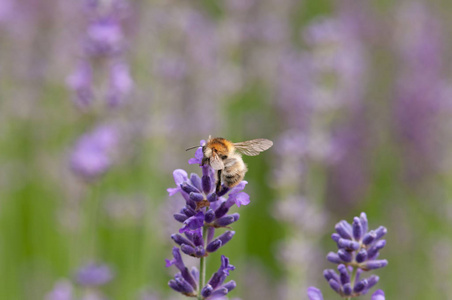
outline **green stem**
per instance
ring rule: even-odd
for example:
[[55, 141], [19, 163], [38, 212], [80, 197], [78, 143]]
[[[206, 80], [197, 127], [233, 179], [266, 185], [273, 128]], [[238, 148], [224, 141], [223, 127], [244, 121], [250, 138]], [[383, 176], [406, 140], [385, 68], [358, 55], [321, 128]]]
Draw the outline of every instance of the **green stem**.
[[[206, 257], [201, 257], [200, 260], [200, 269], [198, 287], [198, 300], [203, 300], [203, 298], [201, 294], [201, 288], [205, 286], [206, 274]], [[203, 237], [205, 241], [204, 241], [206, 244], [207, 240], [207, 236], [206, 238], [207, 232], [207, 228], [205, 225], [203, 228]]]
[[[352, 275], [351, 276], [351, 280], [350, 282], [352, 287], [354, 287], [357, 273], [357, 268], [353, 267]], [[348, 297], [345, 299], [350, 300], [351, 300], [352, 297]]]

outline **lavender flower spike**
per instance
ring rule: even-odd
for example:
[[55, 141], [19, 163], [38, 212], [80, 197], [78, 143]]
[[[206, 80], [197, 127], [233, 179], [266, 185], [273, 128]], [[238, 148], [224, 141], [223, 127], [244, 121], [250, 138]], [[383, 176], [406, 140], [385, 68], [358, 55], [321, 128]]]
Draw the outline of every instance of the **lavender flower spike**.
[[[360, 278], [362, 273], [368, 271], [384, 267], [389, 263], [386, 259], [377, 260], [380, 250], [386, 245], [386, 241], [381, 239], [387, 232], [386, 228], [382, 226], [375, 230], [368, 231], [368, 223], [366, 213], [361, 213], [360, 217], [354, 217], [352, 225], [343, 220], [336, 224], [335, 228], [337, 233], [333, 233], [331, 237], [338, 247], [337, 253], [333, 252], [329, 252], [327, 256], [327, 260], [338, 265], [337, 269], [339, 274], [330, 269], [324, 271], [324, 276], [332, 289], [342, 297], [357, 297], [368, 293], [371, 288], [378, 282], [379, 276], [373, 275], [365, 279]], [[308, 296], [310, 300], [323, 299], [321, 292], [313, 286], [308, 289]], [[384, 300], [385, 296], [383, 290], [378, 290], [372, 296], [372, 300]]]
[[106, 265], [93, 263], [89, 263], [89, 264], [82, 267], [77, 271], [75, 278], [77, 283], [83, 286], [98, 286], [103, 285], [111, 281], [114, 275], [110, 268]]
[[[224, 256], [221, 257], [221, 265], [218, 271], [212, 275], [210, 279], [206, 284], [205, 270], [206, 258], [211, 253], [217, 251], [231, 240], [236, 233], [230, 229], [215, 237], [215, 229], [222, 227], [226, 227], [239, 220], [240, 215], [236, 213], [228, 214], [230, 208], [234, 205], [239, 207], [250, 203], [249, 195], [242, 191], [248, 182], [243, 181], [231, 189], [225, 188], [217, 192], [215, 185], [215, 172], [211, 166], [202, 164], [203, 155], [201, 146], [196, 150], [195, 157], [189, 160], [189, 164], [199, 164], [202, 172], [202, 177], [196, 174], [188, 176], [187, 172], [181, 169], [174, 170], [173, 175], [176, 187], [167, 189], [170, 196], [181, 195], [185, 201], [185, 206], [173, 214], [176, 221], [183, 223], [178, 233], [170, 236], [180, 248], [173, 247], [173, 260], [167, 260], [167, 267], [174, 265], [180, 270], [168, 284], [174, 290], [187, 296], [195, 297], [199, 300], [226, 299], [226, 295], [237, 286], [234, 281], [224, 282], [230, 271], [236, 268], [229, 264], [229, 259]], [[195, 269], [190, 273], [182, 260], [181, 251], [187, 255], [200, 259], [200, 273]], [[205, 141], [201, 140], [200, 145], [204, 145]]]

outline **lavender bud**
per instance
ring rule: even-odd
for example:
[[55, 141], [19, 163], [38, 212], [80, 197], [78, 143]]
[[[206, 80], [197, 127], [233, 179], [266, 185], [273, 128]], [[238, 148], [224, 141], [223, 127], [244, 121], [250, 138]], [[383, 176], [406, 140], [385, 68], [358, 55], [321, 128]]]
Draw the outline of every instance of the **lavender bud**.
[[207, 223], [211, 223], [215, 218], [215, 214], [213, 210], [211, 209], [210, 209], [206, 212], [205, 217], [205, 222]]
[[343, 263], [341, 259], [340, 258], [337, 253], [331, 252], [329, 252], [326, 258], [327, 258], [327, 260], [333, 263], [339, 264]]
[[191, 241], [179, 234], [172, 234], [171, 237], [178, 245], [182, 246], [182, 244], [184, 244], [189, 245], [194, 247], [193, 243]]
[[173, 215], [175, 220], [182, 223], [188, 218], [185, 214], [183, 214], [177, 213]]
[[340, 274], [340, 280], [342, 284], [343, 285], [350, 282], [350, 277], [347, 269], [345, 265], [342, 264], [337, 267], [339, 268], [337, 268]]
[[363, 233], [362, 226], [360, 219], [361, 218], [355, 217], [352, 225], [353, 233], [353, 237], [356, 241], [360, 241], [361, 238]]
[[386, 244], [386, 241], [384, 240], [379, 240], [381, 241], [377, 241], [373, 246], [369, 248], [367, 252], [368, 252], [368, 258], [370, 259], [374, 259], [378, 253], [379, 250], [383, 248]]
[[228, 291], [226, 288], [222, 287], [218, 288], [212, 293], [212, 296], [214, 299], [220, 296], [223, 296], [227, 295]]
[[178, 286], [182, 291], [182, 293], [187, 294], [192, 294], [194, 291], [192, 286], [185, 280], [181, 277], [175, 277], [175, 280]]
[[181, 287], [179, 287], [178, 283], [173, 279], [171, 279], [168, 283], [169, 287], [170, 287], [177, 292], [182, 293], [183, 293], [183, 291]]
[[236, 286], [236, 282], [233, 280], [230, 281], [222, 286], [228, 290], [228, 292], [229, 292], [233, 290], [233, 288], [234, 290]]
[[209, 297], [212, 294], [213, 290], [212, 286], [209, 284], [206, 285], [206, 286], [202, 288], [201, 293], [201, 295], [205, 298]]
[[325, 278], [327, 281], [334, 280], [338, 282], [338, 283], [340, 282], [340, 278], [337, 274], [333, 269], [325, 269], [323, 273]]
[[198, 257], [203, 257], [205, 255], [205, 251], [203, 246], [197, 246], [195, 249], [195, 255]]
[[186, 215], [187, 217], [191, 217], [195, 215], [196, 213], [196, 211], [188, 207], [185, 207], [181, 209], [181, 213]]
[[338, 245], [340, 248], [344, 248], [349, 250], [353, 250], [354, 251], [359, 249], [360, 245], [358, 242], [346, 239], [339, 239], [338, 241]]
[[350, 225], [344, 220], [343, 220], [336, 224], [335, 228], [337, 232], [342, 238], [351, 240], [352, 238], [352, 229]]
[[336, 281], [332, 279], [330, 279], [328, 283], [329, 283], [330, 287], [335, 291], [340, 294], [342, 293], [341, 289], [341, 285]]
[[222, 234], [219, 236], [218, 237], [219, 241], [220, 239], [222, 243], [222, 245], [224, 245], [231, 240], [234, 235], [235, 235], [235, 231], [226, 231], [226, 232]]
[[220, 207], [216, 209], [215, 213], [215, 217], [218, 219], [226, 215], [229, 210], [229, 208], [226, 204], [226, 202], [223, 202], [220, 206]]
[[229, 225], [235, 222], [239, 219], [239, 214], [237, 213], [233, 213], [235, 214], [225, 216], [221, 218], [218, 219], [214, 222], [216, 226], [220, 227], [224, 227]]
[[367, 259], [367, 251], [365, 249], [361, 249], [357, 254], [355, 258], [356, 262], [361, 263]]
[[195, 253], [195, 248], [192, 246], [186, 244], [182, 244], [181, 247], [181, 251], [186, 254], [189, 255], [193, 256]]
[[191, 192], [189, 195], [190, 199], [196, 202], [200, 202], [200, 201], [204, 200], [204, 196], [200, 193]]
[[387, 229], [385, 227], [381, 226], [379, 228], [375, 230], [376, 234], [376, 238], [377, 240], [384, 236], [387, 232]]
[[212, 192], [214, 193], [210, 193], [207, 197], [207, 200], [210, 202], [214, 202], [218, 200], [219, 198], [216, 193]]
[[368, 228], [368, 222], [366, 214], [363, 211], [360, 215], [360, 220], [362, 228], [362, 232], [365, 233], [367, 232]]
[[361, 264], [362, 268], [362, 269], [367, 270], [376, 269], [384, 267], [388, 264], [388, 261], [385, 259], [381, 260], [373, 260], [367, 261]]
[[360, 293], [367, 287], [368, 283], [367, 279], [363, 279], [365, 280], [359, 281], [357, 282], [354, 287], [353, 290], [356, 293]]
[[204, 193], [208, 194], [211, 190], [211, 180], [210, 176], [206, 175], [203, 175], [202, 178], [202, 188], [204, 192]]
[[334, 232], [331, 236], [331, 237], [337, 244], [338, 241], [341, 237], [339, 234], [335, 233]]
[[215, 239], [215, 240], [208, 244], [206, 248], [206, 251], [211, 253], [217, 251], [222, 245], [222, 244], [221, 240], [217, 239]]
[[337, 253], [340, 259], [344, 262], [351, 262], [353, 258], [351, 252], [349, 252], [343, 249], [339, 249]]
[[190, 176], [190, 180], [195, 187], [200, 191], [203, 190], [202, 185], [202, 181], [200, 177], [195, 173], [192, 173]]
[[352, 288], [350, 283], [347, 283], [343, 285], [343, 291], [346, 296], [347, 296], [351, 295], [352, 291]]
[[366, 290], [368, 290], [374, 286], [379, 281], [379, 277], [376, 275], [371, 275], [368, 279], [367, 277], [368, 284]]
[[362, 242], [364, 245], [368, 245], [372, 243], [376, 238], [377, 235], [376, 235], [375, 231], [371, 231], [367, 233], [366, 233], [363, 238]]
[[185, 182], [180, 185], [180, 186], [182, 190], [188, 194], [192, 193], [192, 192], [196, 193], [200, 193], [200, 192], [197, 188], [192, 185], [187, 183], [188, 182]]

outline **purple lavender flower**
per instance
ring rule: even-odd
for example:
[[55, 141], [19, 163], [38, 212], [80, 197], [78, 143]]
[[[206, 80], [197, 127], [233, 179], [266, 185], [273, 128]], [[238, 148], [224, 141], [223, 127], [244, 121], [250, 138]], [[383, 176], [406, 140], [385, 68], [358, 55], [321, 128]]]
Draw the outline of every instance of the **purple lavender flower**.
[[93, 77], [93, 72], [91, 64], [87, 61], [83, 60], [78, 65], [76, 69], [67, 79], [67, 84], [69, 88], [75, 92], [74, 99], [75, 104], [80, 107], [87, 107], [92, 103], [93, 99], [92, 83]]
[[[311, 300], [322, 300], [324, 299], [321, 291], [318, 289], [314, 287], [309, 287], [308, 290], [308, 299]], [[378, 290], [374, 292], [371, 297], [371, 300], [385, 300], [385, 295], [383, 291], [382, 290]]]
[[130, 92], [133, 86], [133, 81], [129, 72], [129, 66], [121, 58], [125, 45], [124, 35], [121, 22], [125, 11], [128, 6], [125, 2], [119, 0], [107, 1], [109, 2], [91, 1], [87, 1], [85, 8], [85, 13], [88, 18], [85, 35], [83, 41], [82, 53], [83, 59], [76, 71], [67, 79], [69, 88], [75, 92], [75, 101], [77, 105], [83, 108], [89, 107], [94, 97], [92, 84], [93, 80], [93, 74], [92, 67], [99, 59], [106, 60], [110, 67], [108, 88], [105, 92], [105, 98], [110, 107], [115, 107], [123, 103], [125, 98]]
[[52, 291], [47, 294], [45, 298], [45, 300], [73, 300], [74, 298], [73, 285], [67, 280], [59, 280], [55, 285]]
[[88, 26], [85, 44], [85, 49], [86, 53], [92, 56], [107, 55], [117, 54], [121, 51], [122, 47], [123, 39], [123, 35], [119, 21], [115, 18], [111, 17], [106, 17], [95, 20]]
[[107, 283], [112, 280], [114, 276], [112, 271], [109, 266], [102, 264], [90, 263], [80, 268], [76, 273], [75, 278], [77, 283], [83, 286], [98, 286], [103, 285]]
[[[338, 274], [332, 269], [328, 269], [324, 270], [324, 276], [331, 288], [343, 297], [357, 297], [365, 294], [378, 282], [379, 278], [376, 274], [362, 280], [361, 275], [363, 272], [384, 267], [389, 263], [386, 259], [377, 259], [379, 255], [379, 251], [385, 246], [386, 241], [381, 239], [387, 232], [386, 228], [382, 226], [374, 230], [368, 230], [368, 222], [366, 214], [363, 211], [359, 217], [355, 217], [351, 225], [343, 219], [335, 225], [336, 233], [332, 233], [332, 238], [336, 243], [338, 247], [338, 251], [328, 253], [327, 260], [334, 263], [338, 264]], [[308, 290], [309, 299], [323, 299], [320, 291], [311, 286]], [[372, 295], [372, 299], [384, 299], [384, 293], [380, 290]]]
[[111, 156], [117, 146], [119, 139], [119, 135], [115, 127], [105, 125], [95, 129], [95, 130], [84, 135], [78, 140], [72, 152], [70, 159], [71, 168], [76, 174], [87, 180], [92, 180], [98, 177], [106, 171], [108, 170], [112, 163], [112, 158]]
[[[169, 282], [169, 286], [176, 291], [187, 296], [198, 297], [198, 299], [223, 299], [236, 285], [234, 281], [224, 282], [230, 271], [235, 269], [225, 256], [221, 256], [221, 266], [218, 270], [205, 285], [205, 271], [199, 273], [195, 267], [190, 273], [182, 261], [181, 252], [187, 255], [199, 258], [201, 269], [205, 267], [205, 258], [211, 253], [217, 251], [231, 240], [235, 234], [233, 230], [228, 230], [215, 237], [215, 232], [217, 228], [227, 227], [239, 219], [239, 213], [228, 214], [229, 210], [234, 204], [239, 207], [250, 203], [249, 195], [242, 191], [248, 182], [243, 181], [231, 189], [225, 187], [220, 191], [216, 192], [215, 183], [216, 179], [214, 170], [208, 165], [202, 165], [203, 154], [200, 147], [196, 150], [195, 157], [189, 160], [189, 164], [199, 164], [202, 171], [202, 176], [192, 173], [189, 177], [186, 171], [178, 169], [172, 173], [177, 187], [167, 189], [170, 196], [181, 194], [185, 201], [185, 206], [178, 212], [174, 214], [175, 220], [183, 224], [178, 233], [171, 235], [172, 240], [181, 248], [173, 247], [173, 260], [167, 260], [167, 267], [174, 265], [181, 271]], [[200, 146], [204, 145], [206, 141], [201, 141]], [[195, 279], [202, 274], [199, 280]]]
[[215, 299], [218, 297], [224, 296], [236, 287], [236, 282], [232, 280], [224, 284], [223, 283], [228, 275], [229, 277], [229, 271], [235, 270], [235, 266], [229, 264], [229, 259], [223, 255], [221, 257], [221, 265], [218, 271], [214, 273], [205, 287], [201, 291], [202, 296], [206, 299]]
[[107, 93], [107, 101], [110, 106], [113, 107], [120, 105], [124, 100], [124, 99], [131, 91], [133, 87], [133, 81], [130, 75], [129, 68], [128, 64], [123, 63], [117, 63], [111, 66], [110, 74], [110, 78], [109, 89]]

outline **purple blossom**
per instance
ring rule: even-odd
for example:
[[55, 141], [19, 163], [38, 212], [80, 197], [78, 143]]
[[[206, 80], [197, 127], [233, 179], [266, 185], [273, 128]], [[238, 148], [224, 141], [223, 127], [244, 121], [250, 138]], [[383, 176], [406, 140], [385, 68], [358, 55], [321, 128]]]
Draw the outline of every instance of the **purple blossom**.
[[93, 99], [92, 83], [93, 79], [93, 72], [91, 64], [88, 61], [84, 60], [80, 61], [76, 69], [67, 79], [67, 84], [69, 88], [75, 92], [74, 99], [75, 104], [80, 107], [87, 107], [92, 103]]
[[92, 180], [97, 178], [108, 170], [112, 163], [112, 155], [119, 142], [119, 134], [115, 127], [105, 125], [97, 128], [95, 130], [84, 135], [77, 141], [70, 158], [70, 164], [73, 171], [78, 175], [87, 180]]
[[85, 49], [86, 53], [92, 56], [106, 55], [110, 55], [115, 54], [120, 52], [122, 48], [123, 39], [123, 35], [119, 21], [116, 19], [111, 17], [109, 18], [101, 18], [92, 22], [87, 28], [85, 44]]
[[444, 73], [444, 45], [445, 36], [439, 20], [434, 14], [430, 6], [420, 1], [402, 3], [398, 11], [398, 25], [394, 42], [396, 49], [397, 59], [400, 63], [396, 89], [394, 117], [396, 121], [397, 130], [404, 152], [409, 178], [423, 178], [433, 170], [440, 166], [442, 155], [442, 149], [446, 149], [443, 144], [445, 139], [439, 135], [440, 131], [441, 112], [444, 112], [444, 102], [440, 100], [446, 87], [451, 88]]
[[77, 283], [83, 286], [98, 286], [103, 285], [107, 283], [112, 280], [114, 276], [112, 271], [109, 266], [102, 264], [90, 263], [80, 268], [76, 273], [75, 278]]
[[[355, 217], [351, 224], [343, 220], [337, 223], [335, 227], [336, 233], [332, 233], [332, 238], [336, 243], [338, 247], [338, 252], [330, 252], [327, 256], [328, 261], [338, 264], [337, 273], [332, 269], [326, 269], [323, 274], [332, 289], [343, 297], [357, 297], [361, 295], [367, 294], [372, 287], [377, 284], [379, 278], [376, 274], [362, 280], [361, 276], [364, 272], [385, 267], [389, 262], [385, 259], [377, 259], [379, 255], [379, 251], [385, 246], [386, 242], [381, 239], [387, 232], [386, 228], [382, 226], [374, 230], [368, 230], [368, 222], [366, 214], [363, 211], [359, 217]], [[319, 290], [313, 287], [308, 289], [309, 299], [323, 299]], [[384, 294], [380, 289], [372, 295], [372, 299], [384, 299]]]
[[55, 285], [52, 291], [50, 292], [46, 295], [45, 300], [74, 300], [74, 289], [72, 283], [67, 280], [59, 280]]
[[116, 0], [106, 2], [92, 1], [87, 1], [85, 7], [85, 13], [87, 17], [86, 29], [83, 40], [82, 53], [83, 60], [79, 65], [74, 73], [67, 78], [69, 88], [75, 92], [75, 101], [78, 106], [84, 108], [89, 107], [92, 103], [95, 96], [92, 90], [97, 90], [93, 85], [93, 65], [97, 66], [99, 59], [105, 60], [110, 67], [108, 83], [108, 88], [104, 92], [106, 101], [110, 107], [116, 107], [123, 103], [127, 95], [129, 95], [133, 87], [133, 81], [130, 75], [129, 67], [122, 58], [125, 47], [125, 40], [121, 20], [124, 15], [123, 11], [127, 10], [128, 6], [126, 2]]
[[[309, 300], [322, 300], [324, 299], [321, 291], [318, 289], [314, 287], [310, 287], [309, 286], [307, 295]], [[382, 290], [378, 290], [374, 292], [371, 297], [371, 300], [385, 300], [385, 295], [383, 291]]]
[[122, 62], [123, 63], [117, 63], [112, 66], [110, 72], [110, 78], [109, 89], [107, 93], [107, 102], [111, 107], [115, 107], [123, 103], [125, 97], [130, 93], [133, 87], [133, 81], [130, 74], [128, 65]]
[[[174, 278], [169, 281], [169, 286], [174, 290], [187, 296], [197, 296], [206, 299], [224, 299], [227, 294], [236, 287], [235, 281], [224, 282], [230, 271], [236, 268], [229, 264], [229, 259], [224, 256], [221, 257], [221, 265], [219, 269], [201, 289], [197, 290], [198, 285], [203, 285], [205, 278], [197, 280], [198, 271], [194, 268], [190, 274], [182, 259], [181, 252], [187, 255], [198, 258], [202, 261], [211, 253], [217, 251], [231, 240], [236, 233], [230, 229], [215, 237], [215, 230], [222, 227], [226, 227], [240, 219], [238, 213], [228, 214], [229, 210], [234, 204], [239, 207], [250, 203], [249, 195], [242, 191], [248, 182], [243, 181], [231, 189], [225, 187], [220, 191], [216, 191], [216, 180], [214, 170], [208, 165], [202, 165], [203, 154], [200, 146], [196, 151], [195, 156], [189, 160], [189, 164], [199, 164], [202, 172], [202, 176], [192, 173], [189, 177], [186, 171], [177, 168], [173, 173], [176, 187], [167, 189], [170, 197], [180, 193], [185, 200], [185, 206], [173, 215], [175, 220], [183, 224], [178, 233], [170, 235], [172, 239], [181, 248], [173, 247], [173, 260], [166, 260], [166, 266], [176, 266], [180, 272], [176, 274]], [[201, 140], [200, 145], [204, 145], [205, 141]]]
[[224, 284], [223, 284], [227, 276], [229, 276], [229, 271], [235, 270], [235, 266], [229, 264], [229, 259], [223, 255], [221, 257], [221, 266], [217, 272], [213, 274], [206, 286], [202, 289], [201, 293], [205, 299], [214, 299], [221, 296], [224, 296], [236, 287], [235, 281], [230, 281]]

